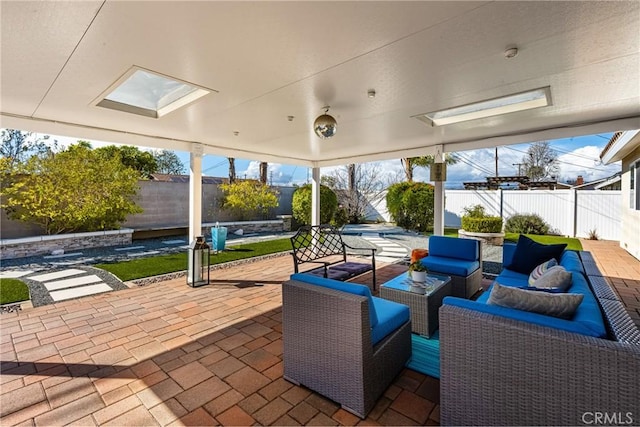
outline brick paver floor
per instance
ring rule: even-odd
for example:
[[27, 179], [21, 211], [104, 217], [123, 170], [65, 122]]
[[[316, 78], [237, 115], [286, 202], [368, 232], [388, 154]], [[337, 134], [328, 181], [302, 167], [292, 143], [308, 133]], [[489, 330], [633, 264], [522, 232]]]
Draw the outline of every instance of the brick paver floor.
[[606, 241], [582, 240], [583, 249], [592, 253], [600, 270], [604, 276], [606, 276], [615, 289], [630, 315], [636, 324], [640, 327], [640, 261], [621, 248], [619, 242], [615, 241]]
[[[275, 425], [439, 424], [439, 383], [436, 379], [405, 369], [364, 421], [343, 410], [335, 403], [303, 387], [295, 386], [282, 378], [281, 285], [293, 269], [290, 257], [284, 256], [214, 271], [212, 285], [198, 288], [188, 288], [184, 278], [44, 306], [2, 316], [1, 321], [1, 425], [217, 425]], [[379, 264], [379, 284], [404, 271], [405, 266]], [[366, 284], [370, 278], [360, 278]]]
[[[303, 387], [296, 386], [283, 379], [281, 320], [281, 284], [292, 271], [291, 258], [284, 256], [214, 271], [212, 285], [198, 288], [188, 288], [184, 278], [27, 309], [21, 312], [2, 315], [0, 342], [0, 425], [7, 425], [252, 425], [435, 425], [439, 423], [439, 381], [406, 368], [379, 400], [367, 419], [362, 420], [343, 410], [335, 403]], [[606, 242], [594, 242], [589, 246], [601, 268], [613, 281], [628, 307], [638, 309], [638, 262]], [[378, 263], [378, 284], [406, 270], [405, 266]], [[622, 270], [622, 262], [631, 264], [631, 270]], [[369, 278], [358, 278], [360, 283], [370, 283]], [[610, 268], [608, 251], [613, 252]]]

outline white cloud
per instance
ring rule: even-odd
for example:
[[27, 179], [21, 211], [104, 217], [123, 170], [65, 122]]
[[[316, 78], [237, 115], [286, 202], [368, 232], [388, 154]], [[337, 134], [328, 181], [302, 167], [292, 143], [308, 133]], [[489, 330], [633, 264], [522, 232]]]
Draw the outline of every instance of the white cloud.
[[560, 168], [560, 181], [574, 181], [580, 174], [586, 182], [592, 181], [610, 176], [621, 170], [621, 164], [618, 162], [608, 165], [601, 164], [599, 160], [599, 155], [603, 148], [594, 146], [585, 146], [574, 150], [570, 153], [563, 154], [558, 157]]
[[[279, 185], [291, 183], [291, 174], [286, 174], [283, 170], [283, 165], [278, 163], [268, 163], [267, 176], [267, 182], [274, 185]], [[260, 161], [250, 161], [247, 166], [246, 170], [238, 173], [238, 176], [245, 176], [249, 179], [259, 179], [260, 175]]]

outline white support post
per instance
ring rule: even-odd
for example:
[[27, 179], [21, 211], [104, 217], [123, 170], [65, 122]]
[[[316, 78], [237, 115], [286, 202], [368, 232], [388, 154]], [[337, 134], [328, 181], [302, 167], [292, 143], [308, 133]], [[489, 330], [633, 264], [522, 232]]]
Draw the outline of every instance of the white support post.
[[194, 241], [196, 237], [201, 235], [202, 229], [202, 168], [203, 146], [200, 144], [193, 144], [190, 153], [190, 170], [189, 193], [189, 242]]
[[[445, 209], [444, 196], [444, 181], [434, 181], [434, 235], [444, 235], [444, 213]], [[436, 153], [434, 157], [434, 163], [444, 163], [445, 159], [442, 145], [436, 145]]]
[[320, 225], [320, 168], [316, 167], [312, 167], [312, 177], [311, 181], [312, 187], [311, 210], [311, 225]]

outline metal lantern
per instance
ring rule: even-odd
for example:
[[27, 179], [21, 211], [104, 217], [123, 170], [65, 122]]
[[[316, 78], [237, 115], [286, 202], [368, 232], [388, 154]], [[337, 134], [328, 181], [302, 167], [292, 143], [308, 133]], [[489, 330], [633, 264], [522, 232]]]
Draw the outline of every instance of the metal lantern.
[[210, 283], [210, 274], [209, 270], [210, 264], [210, 248], [205, 239], [204, 236], [198, 236], [195, 240], [190, 243], [189, 248], [188, 267], [187, 284], [192, 287], [196, 287], [206, 285]]

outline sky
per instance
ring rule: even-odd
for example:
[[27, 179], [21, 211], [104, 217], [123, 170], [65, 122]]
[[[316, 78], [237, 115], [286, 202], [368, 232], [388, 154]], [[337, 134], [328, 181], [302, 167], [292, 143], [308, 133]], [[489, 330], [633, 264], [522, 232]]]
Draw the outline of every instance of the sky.
[[[610, 176], [622, 170], [619, 162], [608, 165], [601, 164], [599, 156], [613, 133], [602, 134], [553, 140], [548, 141], [558, 156], [560, 170], [557, 180], [561, 182], [575, 181], [580, 174], [586, 182]], [[495, 176], [495, 148], [456, 152], [460, 161], [456, 164], [448, 166], [446, 188], [462, 188], [462, 183], [470, 181], [484, 181], [486, 176]], [[299, 185], [309, 182], [311, 172], [307, 167], [274, 163], [269, 163], [268, 177], [272, 185]], [[521, 163], [530, 143], [498, 147], [498, 175], [507, 176], [518, 175], [517, 163]], [[228, 177], [228, 162], [226, 157], [205, 155], [202, 164], [203, 174], [209, 176]], [[235, 163], [237, 176], [241, 178], [259, 178], [259, 161], [238, 158]], [[391, 179], [400, 175], [404, 176], [402, 172], [402, 165], [399, 159], [375, 162], [384, 178]], [[415, 168], [414, 181], [429, 181], [429, 170], [424, 168]], [[56, 140], [60, 146], [65, 147], [76, 142], [77, 139], [52, 135], [51, 139]], [[175, 151], [188, 172], [189, 152]], [[90, 141], [95, 148], [113, 143], [99, 141]], [[335, 167], [321, 168], [321, 174], [329, 174]]]

